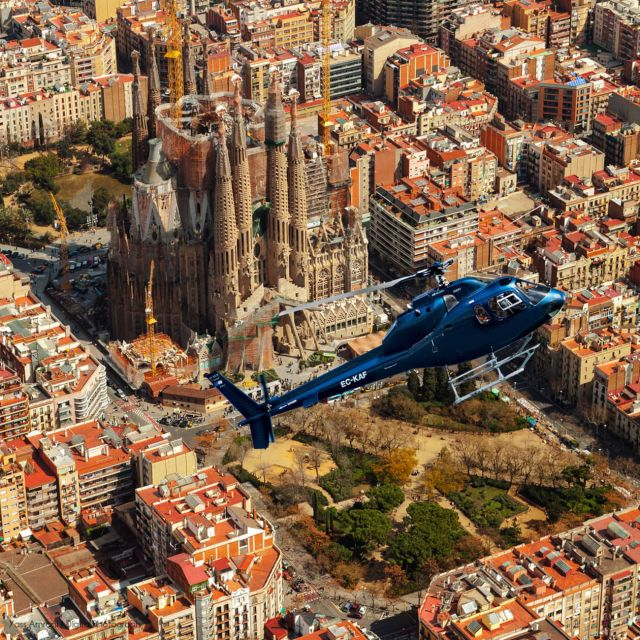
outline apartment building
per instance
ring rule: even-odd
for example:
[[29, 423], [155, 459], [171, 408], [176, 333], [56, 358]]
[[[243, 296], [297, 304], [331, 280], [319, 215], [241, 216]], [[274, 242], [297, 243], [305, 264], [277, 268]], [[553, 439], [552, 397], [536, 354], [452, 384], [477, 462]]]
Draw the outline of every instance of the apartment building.
[[268, 547], [254, 554], [220, 558], [197, 567], [187, 554], [179, 554], [170, 558], [167, 563], [167, 572], [195, 604], [197, 629], [196, 640], [206, 640], [213, 637], [223, 640], [241, 640], [247, 637], [262, 640], [266, 621], [281, 610], [283, 601], [282, 582], [279, 576], [281, 569], [280, 552], [274, 547]]
[[527, 149], [529, 141], [532, 137], [531, 127], [521, 121], [509, 122], [500, 114], [496, 114], [491, 122], [481, 129], [480, 136], [480, 142], [489, 150], [494, 153], [500, 166], [517, 175], [519, 181], [525, 180], [528, 174], [527, 159]]
[[550, 7], [549, 3], [545, 2], [531, 2], [519, 0], [508, 0], [503, 5], [502, 12], [505, 17], [509, 18], [511, 26], [519, 29], [530, 34], [546, 40]]
[[[574, 138], [555, 143], [536, 143], [540, 148], [538, 174], [532, 177], [537, 177], [538, 188], [544, 192], [548, 192], [561, 184], [570, 176], [574, 176], [580, 179], [591, 178], [593, 174], [604, 169], [604, 153], [580, 139]], [[529, 145], [530, 149], [534, 145]]]
[[553, 287], [561, 288], [567, 291], [575, 291], [614, 282], [627, 276], [638, 255], [637, 239], [624, 231], [607, 234], [591, 226], [584, 229], [567, 233], [563, 236], [551, 234], [543, 239], [537, 249], [536, 259], [540, 276]]
[[127, 603], [148, 619], [153, 629], [158, 635], [159, 640], [196, 640], [196, 628], [195, 607], [167, 577], [158, 577], [139, 582], [127, 588]]
[[605, 152], [605, 161], [607, 165], [611, 164], [620, 167], [625, 167], [640, 157], [640, 123], [626, 123], [615, 115], [601, 114], [594, 117], [592, 139], [594, 146]]
[[611, 52], [620, 60], [637, 60], [640, 56], [640, 9], [637, 3], [630, 0], [614, 0], [596, 3], [594, 10], [593, 33], [593, 43]]
[[198, 562], [255, 552], [274, 546], [273, 527], [267, 520], [253, 511], [250, 497], [243, 491], [234, 476], [220, 473], [213, 466], [199, 471], [193, 475], [167, 479], [157, 486], [147, 486], [136, 490], [137, 523], [145, 558], [152, 563], [157, 574], [163, 573], [166, 569], [167, 558], [182, 550]]
[[613, 433], [633, 446], [635, 451], [640, 444], [638, 430], [634, 425], [634, 420], [617, 420], [615, 414], [620, 410], [625, 416], [635, 413], [633, 406], [636, 396], [637, 384], [640, 380], [640, 353], [634, 349], [629, 355], [596, 366], [593, 381], [593, 387], [591, 413], [596, 424], [610, 425]]
[[[370, 33], [364, 38], [363, 61], [364, 89], [373, 96], [380, 97], [384, 95], [386, 88], [385, 68], [388, 58], [398, 51], [407, 47], [420, 44], [420, 39], [409, 30], [391, 27], [372, 27]], [[366, 33], [366, 27], [360, 27], [355, 31], [363, 30], [363, 37]]]
[[548, 193], [552, 205], [557, 208], [565, 215], [590, 215], [600, 219], [610, 211], [620, 211], [616, 215], [632, 219], [638, 212], [637, 202], [640, 197], [640, 167], [634, 166], [619, 168], [608, 165], [604, 170], [598, 171], [591, 176], [581, 179], [566, 180]]
[[426, 146], [431, 168], [430, 174], [432, 179], [443, 187], [455, 189], [460, 195], [468, 200], [475, 201], [486, 197], [494, 191], [497, 166], [497, 159], [495, 155], [480, 144], [479, 137], [454, 124], [448, 124], [439, 131], [428, 134], [421, 141]]
[[30, 429], [30, 420], [29, 397], [22, 387], [21, 381], [16, 375], [9, 371], [0, 368], [0, 438], [7, 439], [11, 439], [27, 433]]
[[448, 125], [456, 125], [476, 135], [493, 119], [498, 109], [498, 100], [486, 91], [482, 83], [459, 72], [448, 70], [448, 72], [422, 77], [411, 82], [411, 86], [401, 91], [398, 100], [397, 112], [406, 121], [416, 123], [416, 132], [419, 137]]
[[560, 355], [561, 369], [560, 374], [562, 398], [567, 405], [575, 407], [582, 413], [588, 413], [591, 408], [591, 402], [593, 394], [593, 382], [596, 365], [608, 362], [629, 355], [633, 347], [633, 338], [632, 334], [607, 329], [591, 332], [563, 340], [560, 345]]
[[[180, 438], [171, 440], [167, 436], [149, 443], [144, 442], [144, 448], [135, 449], [131, 446], [127, 447], [131, 451], [135, 451], [138, 486], [158, 485], [171, 475], [186, 476], [191, 476], [197, 472], [197, 457], [194, 451], [185, 445]], [[170, 434], [163, 434], [164, 437]]]
[[73, 524], [77, 522], [81, 510], [117, 505], [132, 500], [135, 484], [134, 473], [130, 454], [124, 449], [122, 439], [113, 429], [101, 427], [97, 422], [91, 421], [49, 433], [29, 435], [28, 440], [37, 453], [41, 462], [48, 472], [57, 478], [60, 514], [63, 521]]
[[418, 43], [398, 50], [386, 60], [384, 69], [385, 77], [385, 97], [389, 103], [396, 105], [400, 91], [406, 89], [412, 81], [423, 76], [430, 76], [446, 69], [449, 65], [449, 59], [442, 50], [425, 43]]
[[440, 46], [449, 57], [453, 64], [458, 64], [461, 57], [460, 45], [462, 41], [489, 30], [498, 30], [502, 28], [504, 20], [499, 10], [489, 5], [473, 2], [463, 6], [457, 7], [445, 16], [439, 27], [439, 34]]
[[398, 274], [409, 274], [432, 263], [428, 251], [429, 246], [447, 238], [470, 234], [478, 229], [478, 212], [474, 204], [459, 197], [457, 188], [443, 188], [426, 176], [417, 178], [404, 178], [398, 182], [378, 187], [370, 200], [371, 221], [368, 234], [370, 249]]
[[635, 619], [639, 554], [635, 550], [640, 543], [640, 531], [637, 520], [640, 514], [637, 508], [592, 519], [576, 528], [501, 552], [435, 577], [419, 609], [420, 638], [424, 640], [472, 640], [476, 638], [532, 638], [542, 634], [550, 638], [586, 638], [607, 637], [619, 640], [626, 638]]
[[16, 461], [15, 453], [9, 448], [3, 445], [0, 448], [0, 537], [2, 542], [8, 542], [22, 537], [27, 538], [31, 535], [28, 526], [24, 476], [21, 467]]

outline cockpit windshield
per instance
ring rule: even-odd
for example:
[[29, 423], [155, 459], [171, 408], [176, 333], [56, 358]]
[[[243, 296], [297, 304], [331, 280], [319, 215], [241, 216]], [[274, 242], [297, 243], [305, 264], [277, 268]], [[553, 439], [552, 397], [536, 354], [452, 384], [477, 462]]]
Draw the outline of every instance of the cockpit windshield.
[[533, 305], [535, 305], [541, 301], [545, 297], [549, 291], [549, 288], [544, 285], [523, 280], [516, 280], [516, 286]]
[[526, 308], [525, 304], [518, 296], [515, 292], [508, 292], [504, 293], [500, 293], [489, 301], [489, 307], [492, 312], [497, 318], [502, 319], [512, 316]]

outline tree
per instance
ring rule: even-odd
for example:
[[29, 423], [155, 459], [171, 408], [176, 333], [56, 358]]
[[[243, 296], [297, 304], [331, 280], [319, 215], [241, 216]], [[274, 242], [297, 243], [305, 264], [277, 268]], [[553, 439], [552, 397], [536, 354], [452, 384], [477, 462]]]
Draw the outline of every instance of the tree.
[[447, 447], [445, 447], [439, 453], [435, 461], [423, 474], [421, 478], [421, 485], [428, 495], [432, 495], [437, 491], [445, 496], [462, 490], [464, 486], [464, 475], [458, 464]]
[[372, 550], [378, 545], [382, 545], [387, 543], [392, 526], [390, 519], [384, 514], [377, 510], [353, 508], [341, 514], [338, 520], [339, 531], [343, 534], [341, 544], [353, 549], [359, 556]]
[[386, 456], [374, 469], [375, 475], [384, 482], [394, 483], [401, 486], [407, 483], [413, 470], [417, 464], [417, 458], [414, 450], [406, 448], [401, 448], [393, 451]]
[[27, 194], [20, 194], [19, 199], [33, 215], [33, 219], [36, 224], [43, 226], [48, 226], [52, 225], [55, 219], [55, 214], [50, 197], [45, 191], [36, 189]]
[[434, 368], [426, 368], [423, 372], [423, 376], [422, 385], [420, 393], [420, 400], [423, 402], [433, 402], [436, 398], [436, 372]]
[[241, 468], [244, 469], [244, 463], [246, 456], [248, 452], [252, 447], [251, 440], [248, 436], [244, 435], [238, 435], [234, 438], [233, 445], [236, 454], [236, 458], [240, 463]]
[[[467, 395], [474, 392], [476, 388], [475, 380], [467, 380], [461, 384], [459, 390], [460, 395]], [[468, 362], [464, 362], [459, 364], [457, 370], [457, 376], [465, 374], [471, 371], [473, 366]]]
[[396, 387], [391, 389], [384, 395], [376, 399], [372, 403], [372, 409], [382, 417], [388, 417], [414, 423], [420, 423], [424, 415], [424, 411], [420, 405], [413, 399], [406, 388]]
[[18, 239], [23, 239], [29, 235], [29, 221], [27, 215], [21, 210], [17, 208], [10, 208], [0, 207], [0, 239], [11, 243]]
[[126, 183], [130, 183], [133, 170], [132, 163], [132, 156], [130, 152], [126, 151], [118, 152], [120, 151], [113, 151], [108, 154], [111, 165], [111, 168], [116, 177], [122, 182]]
[[401, 505], [404, 500], [404, 494], [400, 487], [394, 484], [384, 484], [371, 488], [366, 494], [370, 501], [364, 507], [378, 510], [384, 512], [388, 512]]
[[304, 488], [306, 485], [306, 470], [309, 457], [305, 450], [296, 448], [293, 455], [295, 467], [294, 468], [294, 473], [297, 479]]
[[447, 372], [445, 367], [438, 367], [435, 371], [435, 395], [434, 400], [442, 404], [447, 405], [453, 403], [454, 397], [450, 387]]
[[82, 120], [79, 120], [67, 126], [65, 133], [65, 137], [67, 137], [70, 143], [75, 145], [87, 143], [88, 128], [86, 122]]
[[12, 172], [6, 175], [2, 181], [1, 192], [3, 196], [10, 195], [16, 192], [23, 184], [29, 180], [28, 174], [23, 171], [18, 172]]
[[453, 554], [455, 547], [467, 534], [461, 526], [456, 513], [450, 509], [445, 509], [434, 503], [426, 502], [419, 502], [409, 505], [404, 523], [404, 530], [390, 542], [390, 550], [391, 558], [409, 573], [413, 573], [423, 568], [428, 559], [435, 559], [439, 562], [446, 562]]
[[96, 154], [103, 158], [115, 152], [116, 131], [113, 123], [109, 121], [96, 121], [92, 122], [87, 135], [87, 140]]
[[56, 149], [58, 158], [65, 164], [73, 157], [73, 153], [70, 142], [67, 138], [62, 138], [58, 143]]
[[33, 158], [26, 162], [24, 168], [26, 173], [36, 186], [46, 191], [57, 192], [57, 186], [54, 180], [63, 170], [63, 165], [59, 158], [53, 153], [45, 153]]
[[318, 484], [320, 480], [319, 471], [322, 465], [326, 458], [326, 453], [321, 446], [316, 445], [312, 447], [308, 454], [308, 461], [310, 466], [314, 469], [316, 476], [316, 484]]
[[98, 187], [94, 192], [92, 196], [91, 203], [93, 213], [97, 215], [99, 223], [103, 225], [106, 220], [109, 204], [111, 200], [111, 195], [105, 187]]
[[421, 383], [418, 374], [414, 370], [410, 370], [407, 376], [407, 388], [409, 392], [414, 400], [419, 400], [420, 398]]

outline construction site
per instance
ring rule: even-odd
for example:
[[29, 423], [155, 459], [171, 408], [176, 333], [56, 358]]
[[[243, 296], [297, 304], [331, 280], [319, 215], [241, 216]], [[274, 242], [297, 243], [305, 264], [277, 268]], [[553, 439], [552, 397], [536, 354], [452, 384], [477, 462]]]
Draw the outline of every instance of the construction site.
[[[179, 345], [185, 355], [190, 346], [207, 344], [208, 355], [199, 355], [211, 367], [238, 372], [271, 369], [275, 350], [304, 358], [309, 351], [331, 346], [335, 341], [366, 334], [372, 330], [372, 314], [365, 300], [336, 303], [319, 311], [300, 312], [277, 324], [272, 319], [283, 308], [365, 287], [368, 281], [367, 239], [358, 213], [349, 206], [349, 174], [347, 153], [332, 148], [325, 117], [330, 108], [328, 84], [317, 137], [303, 136], [298, 127], [296, 94], [282, 95], [280, 79], [273, 73], [266, 104], [259, 105], [242, 98], [239, 81], [234, 93], [213, 93], [206, 73], [198, 90], [188, 47], [183, 47], [178, 19], [170, 21], [167, 48], [171, 102], [161, 105], [157, 65], [151, 53], [146, 96], [135, 55], [133, 93], [134, 126], [133, 137], [134, 176], [131, 207], [113, 207], [110, 216], [111, 242], [107, 267], [111, 337], [147, 363], [151, 378], [160, 375], [161, 346], [170, 351]], [[157, 343], [161, 334], [174, 345]]]

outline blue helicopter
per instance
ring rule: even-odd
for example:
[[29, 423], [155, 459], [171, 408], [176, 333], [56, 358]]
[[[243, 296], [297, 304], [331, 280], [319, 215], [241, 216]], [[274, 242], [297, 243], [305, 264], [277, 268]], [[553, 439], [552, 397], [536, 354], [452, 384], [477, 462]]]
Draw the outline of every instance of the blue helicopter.
[[[444, 275], [454, 261], [436, 263], [409, 276], [284, 310], [276, 318], [351, 297], [385, 289], [409, 280], [434, 278], [437, 286], [413, 298], [406, 311], [398, 316], [386, 334], [380, 346], [280, 396], [270, 398], [264, 378], [260, 378], [265, 402], [255, 402], [223, 375], [216, 372], [208, 376], [211, 382], [244, 417], [239, 425], [249, 425], [254, 448], [265, 449], [274, 439], [271, 417], [302, 407], [308, 408], [318, 403], [412, 369], [448, 366], [483, 358], [483, 362], [469, 371], [449, 379], [456, 404], [522, 372], [538, 345], [530, 346], [531, 333], [559, 312], [565, 301], [565, 293], [546, 286], [509, 276], [498, 277], [489, 281], [466, 276], [449, 284]], [[467, 394], [460, 393], [463, 384], [494, 372], [498, 377]]]

